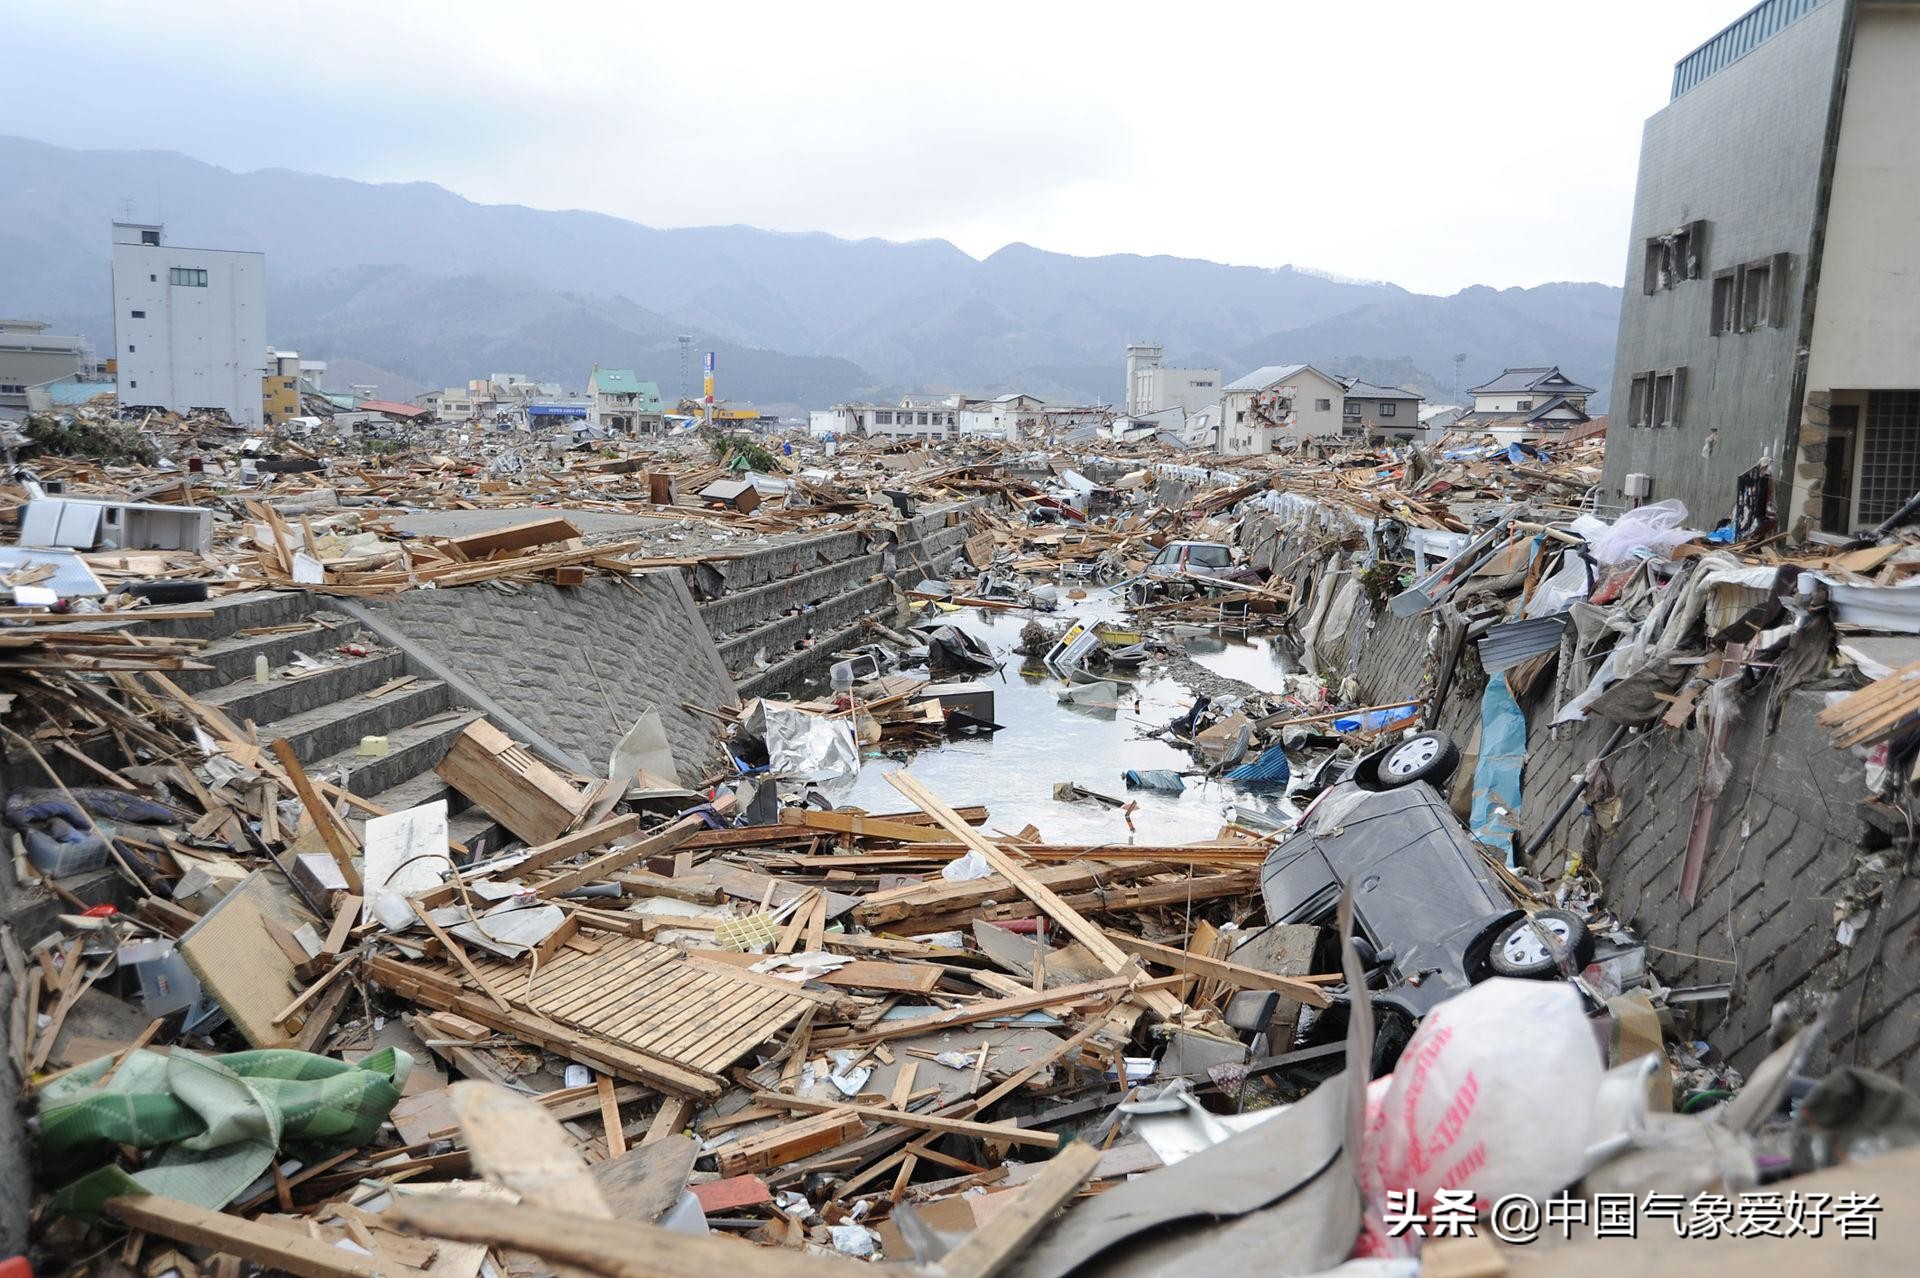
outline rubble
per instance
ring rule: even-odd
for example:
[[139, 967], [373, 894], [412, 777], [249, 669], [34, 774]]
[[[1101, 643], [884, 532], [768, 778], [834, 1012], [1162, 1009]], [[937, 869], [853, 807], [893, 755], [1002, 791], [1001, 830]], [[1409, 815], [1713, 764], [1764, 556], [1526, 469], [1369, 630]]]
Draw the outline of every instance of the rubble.
[[[15, 996], [10, 1041], [42, 1127], [45, 1255], [74, 1263], [114, 1245], [124, 1266], [192, 1275], [210, 1254], [307, 1275], [395, 1272], [818, 1273], [883, 1262], [952, 1275], [1193, 1272], [1255, 1253], [1276, 1272], [1323, 1272], [1357, 1255], [1437, 1268], [1449, 1249], [1395, 1224], [1394, 1211], [1465, 1188], [1468, 1221], [1505, 1195], [1748, 1192], [1858, 1156], [1864, 1184], [1898, 1183], [1913, 1153], [1862, 1154], [1911, 1140], [1913, 1097], [1876, 1074], [1836, 1076], [1815, 1106], [1783, 1102], [1814, 1034], [1801, 1029], [1745, 1079], [1698, 1035], [1700, 1009], [1731, 993], [1663, 983], [1659, 956], [1614, 913], [1596, 867], [1549, 841], [1570, 809], [1607, 802], [1606, 757], [1646, 733], [1716, 730], [1740, 699], [1841, 675], [1822, 721], [1890, 806], [1910, 794], [1917, 659], [1859, 648], [1864, 624], [1910, 635], [1911, 531], [1841, 547], [1690, 528], [1671, 511], [1607, 523], [1583, 508], [1602, 445], [1520, 452], [1457, 439], [1425, 450], [1317, 449], [1200, 474], [1159, 444], [1041, 453], [1006, 445], [798, 447], [764, 474], [670, 441], [571, 448], [549, 440], [423, 437], [377, 455], [236, 439], [205, 422], [152, 420], [153, 466], [35, 458], [14, 505], [87, 498], [209, 512], [207, 547], [23, 546], [50, 559], [12, 567], [0, 675], [8, 756], [48, 783], [8, 797], [16, 879], [51, 897], [38, 936], [0, 930]], [[196, 667], [197, 641], [142, 634], [138, 621], [196, 612], [129, 594], [132, 583], [201, 582], [213, 596], [271, 589], [341, 598], [670, 570], [700, 589], [741, 547], [799, 532], [893, 533], [912, 511], [950, 502], [973, 531], [904, 596], [910, 618], [870, 616], [824, 686], [689, 708], [721, 735], [723, 766], [676, 758], [658, 717], [624, 720], [603, 774], [565, 768], [486, 716], [459, 726], [434, 772], [511, 835], [502, 848], [461, 846], [442, 800], [378, 812], [265, 732], [167, 678]], [[1126, 767], [1099, 782], [1048, 779], [1051, 809], [1001, 810], [1002, 793], [937, 793], [915, 763], [1047, 729], [1004, 713], [1017, 678], [1045, 681], [1049, 713], [1186, 753], [1190, 768]], [[1545, 829], [1520, 837], [1526, 701], [1551, 693], [1558, 716], [1620, 725]], [[1300, 665], [1257, 686], [1223, 680], [1155, 719], [1142, 699], [1202, 627], [1297, 644]], [[1367, 615], [1432, 619], [1426, 682], [1369, 695], [1314, 654]], [[341, 616], [287, 627], [304, 644], [275, 677], [381, 655], [380, 641]], [[1202, 838], [1135, 841], [1137, 812], [1197, 790], [1222, 809]], [[1481, 738], [1463, 744], [1436, 728], [1451, 697], [1480, 697]], [[962, 623], [1014, 612], [1023, 668]], [[881, 759], [896, 801], [853, 806], [846, 788]], [[102, 590], [30, 603], [72, 559]], [[1879, 899], [1866, 866], [1839, 926], [1858, 932]], [[1107, 840], [1049, 840], [1047, 812], [1111, 829]], [[426, 514], [491, 510], [506, 519], [422, 532]], [[1708, 849], [1700, 834], [1683, 851], [1692, 892]], [[1709, 773], [1700, 796], [1708, 814], [1728, 778]]]

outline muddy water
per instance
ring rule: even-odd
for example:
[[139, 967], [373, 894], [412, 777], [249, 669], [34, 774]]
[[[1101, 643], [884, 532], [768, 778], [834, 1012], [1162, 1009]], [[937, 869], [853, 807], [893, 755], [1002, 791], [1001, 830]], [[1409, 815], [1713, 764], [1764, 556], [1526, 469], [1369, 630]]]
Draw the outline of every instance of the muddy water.
[[[1193, 700], [1187, 689], [1168, 679], [1151, 677], [1121, 685], [1121, 696], [1114, 710], [1059, 705], [1056, 693], [1069, 685], [1012, 652], [1028, 614], [967, 609], [946, 618], [982, 641], [1007, 663], [1003, 672], [982, 677], [995, 692], [995, 719], [1004, 730], [988, 738], [955, 740], [914, 754], [908, 766], [912, 774], [953, 805], [983, 803], [991, 810], [987, 828], [1012, 833], [1032, 822], [1049, 842], [1177, 842], [1212, 837], [1238, 792], [1217, 782], [1187, 777], [1188, 790], [1176, 796], [1126, 788], [1121, 775], [1128, 769], [1194, 770], [1193, 756], [1159, 741], [1139, 738], [1183, 713]], [[832, 794], [834, 801], [877, 812], [911, 806], [883, 775], [902, 766], [894, 759], [869, 757], [849, 791]], [[1131, 836], [1120, 811], [1094, 802], [1064, 803], [1053, 799], [1053, 786], [1071, 780], [1104, 794], [1140, 802]], [[1118, 611], [1081, 604], [1081, 614], [1118, 620]], [[1070, 615], [1058, 612], [1044, 619], [1053, 626]]]

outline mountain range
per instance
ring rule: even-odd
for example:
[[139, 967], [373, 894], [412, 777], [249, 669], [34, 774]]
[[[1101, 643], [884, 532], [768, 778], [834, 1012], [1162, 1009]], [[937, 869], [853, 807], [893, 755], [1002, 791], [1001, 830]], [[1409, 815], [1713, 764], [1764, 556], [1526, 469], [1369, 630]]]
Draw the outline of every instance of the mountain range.
[[1083, 403], [1120, 400], [1127, 342], [1160, 341], [1171, 364], [1222, 368], [1229, 379], [1263, 364], [1305, 362], [1374, 380], [1390, 379], [1442, 402], [1508, 366], [1555, 364], [1603, 393], [1609, 384], [1621, 289], [1607, 284], [1563, 283], [1500, 290], [1476, 286], [1442, 298], [1292, 267], [1256, 268], [1161, 256], [1075, 257], [1014, 243], [979, 261], [945, 241], [887, 242], [729, 226], [661, 230], [600, 213], [478, 204], [430, 183], [375, 184], [277, 169], [238, 173], [171, 152], [74, 150], [0, 136], [0, 310], [89, 337], [100, 351], [110, 350], [109, 225], [114, 219], [165, 222], [167, 243], [266, 252], [270, 341], [333, 364], [329, 385], [371, 380], [392, 398], [504, 370], [579, 388], [594, 365], [634, 368], [672, 395], [681, 385], [679, 335], [716, 354], [720, 396], [788, 410], [907, 391], [1024, 392]]

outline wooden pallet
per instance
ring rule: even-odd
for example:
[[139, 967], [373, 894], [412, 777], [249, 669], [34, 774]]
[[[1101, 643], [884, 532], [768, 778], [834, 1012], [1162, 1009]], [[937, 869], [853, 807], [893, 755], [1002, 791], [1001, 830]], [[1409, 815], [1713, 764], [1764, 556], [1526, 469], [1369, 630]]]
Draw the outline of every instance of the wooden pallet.
[[690, 961], [683, 950], [632, 937], [595, 934], [603, 943], [591, 954], [562, 946], [528, 981], [528, 965], [476, 960], [476, 967], [515, 1004], [575, 1030], [689, 1069], [715, 1075], [795, 1020], [815, 1000], [799, 990], [784, 990], [771, 978]]

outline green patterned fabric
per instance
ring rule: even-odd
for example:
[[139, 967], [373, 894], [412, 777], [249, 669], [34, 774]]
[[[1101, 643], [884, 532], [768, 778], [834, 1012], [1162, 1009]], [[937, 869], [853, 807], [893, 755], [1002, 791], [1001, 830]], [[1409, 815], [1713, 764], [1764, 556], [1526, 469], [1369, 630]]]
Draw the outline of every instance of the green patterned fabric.
[[[271, 1049], [207, 1057], [178, 1048], [167, 1054], [133, 1052], [105, 1088], [97, 1084], [111, 1066], [111, 1056], [86, 1064], [48, 1085], [39, 1096], [40, 1152], [47, 1180], [69, 1183], [55, 1196], [54, 1209], [80, 1215], [95, 1215], [106, 1198], [125, 1192], [159, 1193], [213, 1209], [225, 1207], [269, 1169], [278, 1151], [314, 1157], [370, 1142], [400, 1096], [413, 1060], [404, 1052], [389, 1047], [354, 1064], [295, 1050]], [[131, 1176], [108, 1163], [121, 1144], [158, 1152]]]

